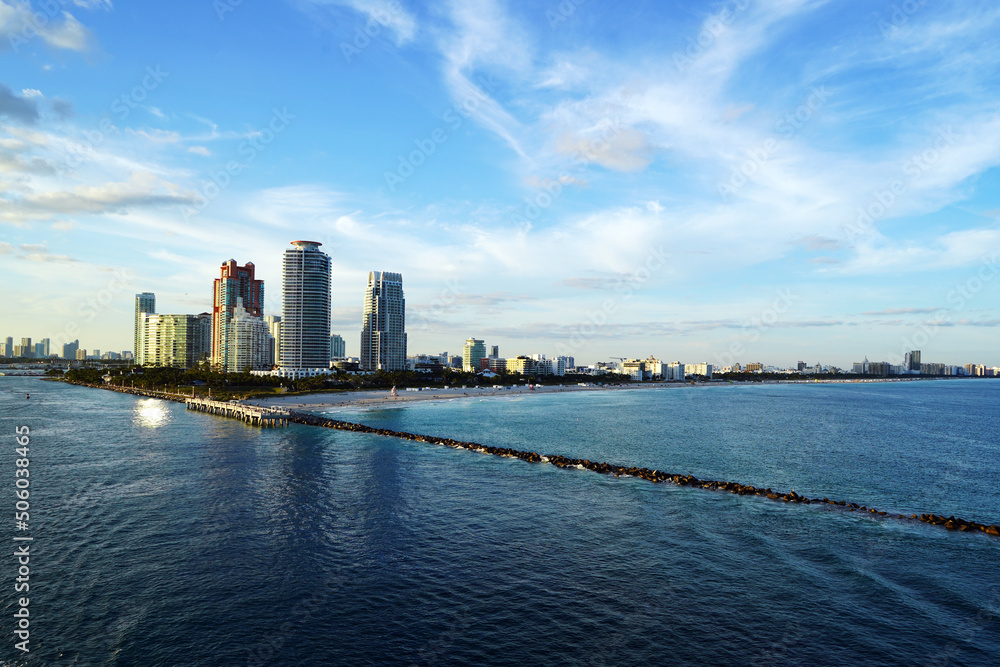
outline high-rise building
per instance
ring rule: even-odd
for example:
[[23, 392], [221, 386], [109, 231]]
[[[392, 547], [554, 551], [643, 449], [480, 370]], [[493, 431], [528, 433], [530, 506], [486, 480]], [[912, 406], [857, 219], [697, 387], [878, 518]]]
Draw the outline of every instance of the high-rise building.
[[34, 354], [35, 358], [44, 359], [49, 357], [50, 353], [50, 338], [45, 338], [34, 345]]
[[79, 340], [77, 339], [70, 343], [67, 343], [62, 346], [62, 358], [64, 359], [71, 360], [76, 358], [76, 354], [79, 349]]
[[499, 347], [498, 345], [495, 345], [491, 346], [491, 351], [489, 356], [493, 358], [499, 358]]
[[263, 318], [269, 329], [272, 339], [272, 351], [270, 361], [272, 366], [276, 365], [280, 366], [281, 317], [276, 315], [268, 315]]
[[21, 338], [20, 352], [18, 356], [29, 358], [34, 357], [34, 350], [32, 345], [32, 341], [31, 337]]
[[5, 342], [4, 349], [3, 357], [13, 357], [13, 347], [14, 349], [13, 337], [7, 337]]
[[[466, 340], [465, 345], [463, 346], [462, 369], [467, 372], [479, 372], [480, 360], [486, 356], [485, 344], [483, 340], [471, 338]], [[510, 363], [508, 359], [508, 369], [510, 369]]]
[[139, 366], [145, 363], [144, 353], [145, 345], [144, 338], [145, 326], [142, 318], [142, 314], [155, 313], [155, 293], [144, 292], [135, 296], [134, 350], [135, 362]]
[[917, 350], [907, 352], [904, 356], [904, 370], [909, 371], [921, 371], [921, 351]]
[[85, 361], [87, 358], [87, 349], [77, 349], [75, 353], [75, 359], [78, 360]]
[[318, 249], [321, 243], [309, 241], [293, 241], [291, 249], [286, 249], [283, 260], [283, 312], [281, 326], [280, 364], [283, 369], [329, 369], [330, 353], [331, 286], [330, 277], [330, 257]]
[[[714, 368], [712, 364], [708, 364], [703, 362], [704, 363], [690, 364], [686, 364], [684, 371], [686, 375], [696, 375], [703, 376], [709, 379], [712, 378]], [[749, 369], [750, 364], [746, 365]]]
[[334, 333], [331, 337], [331, 359], [342, 359], [346, 358], [346, 343], [343, 337]]
[[243, 307], [241, 298], [237, 298], [237, 304], [227, 327], [230, 338], [227, 344], [227, 361], [226, 371], [231, 372], [241, 372], [270, 369], [273, 350], [273, 341], [267, 324], [262, 318], [251, 314]]
[[195, 316], [196, 321], [192, 343], [192, 353], [195, 363], [204, 362], [210, 362], [212, 345], [212, 329], [213, 317], [211, 312], [202, 312]]
[[360, 359], [360, 369], [367, 371], [381, 370], [394, 371], [405, 370], [407, 338], [405, 331], [405, 302], [402, 285], [402, 278], [400, 273], [370, 271], [364, 299]]
[[144, 313], [141, 318], [145, 326], [142, 337], [144, 343], [143, 358], [145, 364], [188, 369], [207, 359], [210, 351], [212, 317], [210, 313], [204, 313], [197, 315], [186, 315], [149, 314]]
[[250, 261], [240, 267], [233, 258], [221, 264], [220, 277], [214, 280], [213, 295], [211, 359], [214, 367], [221, 369], [227, 369], [231, 366], [229, 356], [230, 324], [238, 302], [242, 302], [244, 310], [250, 315], [258, 318], [263, 316], [264, 292], [263, 280], [255, 279], [255, 265]]

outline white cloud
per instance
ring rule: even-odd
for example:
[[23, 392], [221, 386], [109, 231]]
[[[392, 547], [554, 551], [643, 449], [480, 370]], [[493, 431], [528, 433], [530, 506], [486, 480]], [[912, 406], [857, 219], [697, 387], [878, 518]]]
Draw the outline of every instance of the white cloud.
[[113, 7], [111, 0], [72, 0], [74, 5], [82, 8], [91, 9], [96, 9], [101, 8], [111, 10]]
[[0, 0], [0, 49], [10, 49], [20, 52], [36, 35], [49, 45], [57, 48], [78, 51], [86, 51], [90, 49], [93, 35], [71, 14], [65, 11], [59, 12], [57, 4], [34, 10], [29, 2], [8, 2]]
[[53, 22], [39, 31], [40, 36], [50, 45], [61, 49], [85, 52], [92, 48], [93, 37], [90, 31], [85, 27], [71, 14], [63, 11], [63, 22]]
[[44, 244], [21, 244], [16, 250], [9, 244], [4, 244], [1, 254], [16, 254], [17, 259], [38, 263], [76, 263], [80, 260], [67, 255], [57, 254], [52, 254], [47, 246]]
[[882, 237], [865, 241], [857, 246], [855, 256], [845, 266], [838, 268], [838, 272], [851, 275], [920, 272], [977, 265], [1000, 253], [1000, 229], [995, 227], [958, 230], [946, 233], [925, 244], [905, 241], [891, 241]]
[[366, 23], [373, 22], [393, 32], [397, 46], [413, 40], [418, 30], [418, 25], [415, 16], [405, 8], [400, 0], [300, 0], [300, 4], [306, 6], [338, 6], [347, 7], [363, 15]]
[[122, 182], [110, 182], [94, 186], [81, 186], [67, 190], [51, 190], [29, 194], [20, 199], [4, 202], [4, 207], [0, 209], [0, 221], [15, 222], [34, 219], [49, 219], [54, 216], [69, 214], [104, 214], [114, 212], [124, 212], [137, 207], [160, 206], [191, 204], [194, 200], [190, 194], [182, 193], [177, 185], [162, 180], [150, 172], [138, 172], [130, 175], [129, 180]]

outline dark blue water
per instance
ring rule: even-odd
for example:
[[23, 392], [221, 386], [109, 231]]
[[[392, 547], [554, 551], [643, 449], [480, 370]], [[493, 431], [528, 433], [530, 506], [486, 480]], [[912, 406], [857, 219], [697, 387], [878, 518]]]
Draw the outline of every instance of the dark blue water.
[[[13, 485], [15, 424], [31, 426], [32, 664], [155, 665], [489, 664], [1000, 665], [1000, 539], [755, 498], [607, 477], [400, 440], [297, 426], [266, 431], [184, 409], [181, 405], [27, 379], [0, 377], [0, 475]], [[1000, 523], [998, 405], [1000, 382], [958, 381], [873, 385], [724, 387], [585, 393], [415, 405], [400, 409], [337, 414], [367, 423], [549, 453], [559, 453], [852, 500], [891, 511], [943, 513]], [[12, 636], [14, 562], [4, 559], [3, 659], [18, 662]]]

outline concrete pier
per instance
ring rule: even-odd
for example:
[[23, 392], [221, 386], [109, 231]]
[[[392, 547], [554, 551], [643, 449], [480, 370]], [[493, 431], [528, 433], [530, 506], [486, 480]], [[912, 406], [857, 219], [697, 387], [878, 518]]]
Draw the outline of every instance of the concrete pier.
[[185, 401], [187, 409], [200, 411], [240, 420], [254, 426], [267, 427], [288, 426], [289, 411], [284, 409], [249, 405], [238, 402], [229, 402], [198, 398], [190, 398]]

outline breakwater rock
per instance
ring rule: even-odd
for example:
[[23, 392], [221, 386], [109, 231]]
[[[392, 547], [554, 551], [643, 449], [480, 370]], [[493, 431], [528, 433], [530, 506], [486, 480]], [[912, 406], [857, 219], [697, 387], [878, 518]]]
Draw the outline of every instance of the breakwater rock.
[[874, 517], [907, 521], [915, 521], [942, 526], [951, 530], [982, 532], [994, 536], [1000, 536], [1000, 527], [961, 519], [953, 516], [947, 517], [930, 514], [912, 515], [896, 514], [845, 501], [826, 498], [812, 498], [800, 495], [794, 491], [784, 492], [729, 481], [705, 480], [689, 475], [653, 470], [647, 468], [622, 466], [608, 463], [485, 445], [477, 443], [378, 428], [291, 411], [289, 421], [308, 425], [362, 433], [366, 433], [452, 447], [492, 455], [518, 459], [531, 463], [548, 463], [564, 469], [579, 469], [619, 477], [634, 477], [656, 483], [666, 483], [742, 495], [758, 496], [769, 500], [809, 505], [816, 504], [843, 511], [861, 512]]
[[[531, 463], [548, 463], [564, 469], [589, 470], [599, 474], [639, 478], [655, 483], [671, 483], [676, 485], [737, 494], [757, 496], [775, 501], [810, 505], [815, 504], [842, 511], [859, 512], [878, 518], [920, 522], [956, 531], [977, 532], [1000, 537], [1000, 526], [993, 524], [989, 525], [954, 517], [931, 514], [909, 515], [890, 513], [847, 501], [802, 496], [793, 491], [785, 492], [727, 481], [703, 480], [693, 476], [638, 467], [630, 467], [556, 455], [548, 455], [451, 439], [371, 427], [366, 425], [326, 418], [307, 413], [289, 411], [288, 421], [307, 425], [361, 433], [366, 433], [452, 447], [491, 455], [518, 459]], [[185, 403], [188, 397], [156, 391], [106, 385], [70, 382], [77, 385]]]

